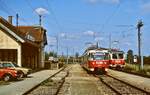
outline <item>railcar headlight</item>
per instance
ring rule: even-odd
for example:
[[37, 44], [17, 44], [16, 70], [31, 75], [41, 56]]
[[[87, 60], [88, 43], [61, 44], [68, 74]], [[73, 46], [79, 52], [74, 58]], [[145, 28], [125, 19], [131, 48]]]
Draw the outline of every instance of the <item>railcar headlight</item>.
[[108, 70], [108, 68], [105, 68], [106, 73]]
[[14, 73], [18, 73], [17, 69], [16, 71], [15, 69]]
[[93, 66], [95, 63], [96, 62], [92, 62]]

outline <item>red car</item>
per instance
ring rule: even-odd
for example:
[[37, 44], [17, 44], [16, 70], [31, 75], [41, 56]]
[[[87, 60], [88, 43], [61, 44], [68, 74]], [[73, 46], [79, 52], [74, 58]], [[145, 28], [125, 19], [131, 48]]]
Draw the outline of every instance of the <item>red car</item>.
[[0, 79], [3, 79], [4, 81], [8, 81], [12, 79], [18, 79], [22, 77], [23, 76], [21, 72], [21, 71], [13, 69], [8, 68], [4, 68], [1, 64], [0, 67]]

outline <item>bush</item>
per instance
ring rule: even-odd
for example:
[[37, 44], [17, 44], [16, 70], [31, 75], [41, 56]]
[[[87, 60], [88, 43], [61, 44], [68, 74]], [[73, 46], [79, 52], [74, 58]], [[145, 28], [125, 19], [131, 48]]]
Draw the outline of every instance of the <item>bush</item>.
[[127, 64], [124, 69], [125, 71], [129, 71], [130, 72], [134, 70], [135, 69], [129, 66]]
[[150, 77], [150, 65], [144, 65], [144, 66], [143, 70], [139, 70], [139, 65], [137, 64], [126, 64], [125, 68], [122, 70], [125, 72], [131, 73], [143, 76]]

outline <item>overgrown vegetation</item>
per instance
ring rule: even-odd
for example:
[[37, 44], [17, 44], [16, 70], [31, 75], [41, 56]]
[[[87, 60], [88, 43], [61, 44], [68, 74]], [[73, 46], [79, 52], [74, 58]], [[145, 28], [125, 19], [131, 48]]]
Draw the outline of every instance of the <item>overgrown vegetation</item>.
[[149, 64], [150, 66], [150, 56], [144, 56], [144, 64]]
[[[126, 61], [128, 64], [127, 63], [123, 71], [135, 74], [147, 77], [150, 77], [150, 56], [143, 56], [143, 60], [144, 66], [143, 70], [140, 69], [140, 64], [138, 64], [138, 59], [139, 59], [137, 55], [133, 55], [133, 51], [132, 50], [128, 50], [127, 54], [127, 58]], [[134, 57], [138, 58], [137, 59], [137, 62], [134, 62]]]
[[145, 66], [144, 64], [144, 69], [143, 70], [139, 69], [139, 64], [126, 64], [126, 65], [123, 71], [135, 74], [140, 75], [146, 77], [150, 77], [150, 65], [146, 64]]
[[[139, 58], [138, 59], [138, 55], [133, 55], [133, 50], [128, 50], [127, 55], [126, 62], [130, 64], [136, 63], [134, 61], [134, 57], [137, 58], [137, 62]], [[150, 56], [143, 56], [143, 60], [144, 64], [149, 64], [150, 66]]]

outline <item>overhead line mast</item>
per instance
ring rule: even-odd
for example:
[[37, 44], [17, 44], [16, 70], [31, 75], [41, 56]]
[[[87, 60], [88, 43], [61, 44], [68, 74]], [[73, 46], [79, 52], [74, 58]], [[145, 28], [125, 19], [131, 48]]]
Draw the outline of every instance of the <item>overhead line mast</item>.
[[143, 56], [140, 54], [142, 54], [141, 51], [141, 27], [145, 24], [143, 24], [142, 20], [140, 20], [137, 25], [138, 33], [138, 53], [139, 57], [138, 60], [139, 58], [138, 63], [142, 65], [139, 66], [139, 69], [143, 69]]

